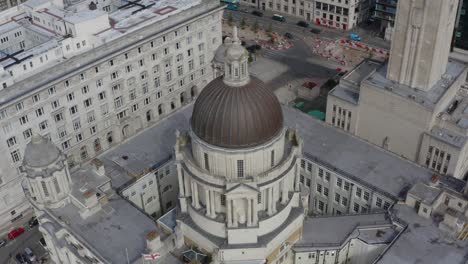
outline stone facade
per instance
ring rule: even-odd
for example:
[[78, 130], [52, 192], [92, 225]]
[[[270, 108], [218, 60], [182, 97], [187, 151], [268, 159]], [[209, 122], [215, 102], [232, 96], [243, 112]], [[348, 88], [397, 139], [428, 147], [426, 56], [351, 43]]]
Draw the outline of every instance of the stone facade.
[[18, 80], [0, 92], [4, 99], [0, 105], [0, 125], [3, 129], [0, 149], [9, 156], [1, 161], [0, 212], [0, 223], [5, 224], [28, 208], [21, 190], [18, 171], [26, 145], [30, 140], [32, 133], [37, 133], [48, 137], [68, 155], [68, 163], [72, 168], [77, 164], [91, 159], [98, 154], [139, 132], [153, 125], [166, 116], [192, 100], [212, 78], [210, 63], [216, 49], [221, 44], [221, 9], [218, 4], [211, 1], [202, 1], [199, 5], [158, 22], [158, 27], [150, 26], [128, 33], [123, 37], [40, 70], [24, 80]]
[[340, 1], [330, 0], [293, 0], [289, 1], [277, 0], [241, 0], [239, 3], [263, 10], [267, 10], [283, 14], [294, 16], [313, 23], [331, 28], [346, 30], [353, 29], [357, 24], [362, 22], [369, 18], [370, 14], [370, 0], [344, 0]]
[[467, 164], [467, 150], [466, 137], [468, 133], [465, 113], [467, 93], [466, 89], [467, 65], [453, 59], [449, 59], [450, 39], [453, 30], [457, 1], [445, 0], [447, 1], [398, 1], [398, 12], [389, 63], [380, 64], [372, 61], [363, 62], [345, 76], [337, 87], [329, 93], [327, 108], [327, 123], [331, 124], [401, 156], [440, 173], [462, 179], [466, 179], [468, 169]]

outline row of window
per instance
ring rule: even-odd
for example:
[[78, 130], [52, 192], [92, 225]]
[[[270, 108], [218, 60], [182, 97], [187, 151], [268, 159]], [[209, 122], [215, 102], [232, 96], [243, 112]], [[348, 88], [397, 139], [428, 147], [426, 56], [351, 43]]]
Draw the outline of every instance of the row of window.
[[451, 154], [438, 148], [433, 146], [429, 146], [428, 153], [427, 153], [425, 165], [430, 168], [438, 172], [445, 174], [447, 173], [451, 158]]

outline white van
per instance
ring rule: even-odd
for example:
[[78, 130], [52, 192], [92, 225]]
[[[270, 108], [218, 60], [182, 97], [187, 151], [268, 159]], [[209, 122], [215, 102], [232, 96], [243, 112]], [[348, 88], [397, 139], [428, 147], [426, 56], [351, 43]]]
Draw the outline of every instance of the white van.
[[30, 248], [25, 248], [24, 251], [27, 258], [30, 262], [34, 262], [36, 259], [36, 257], [33, 252]]

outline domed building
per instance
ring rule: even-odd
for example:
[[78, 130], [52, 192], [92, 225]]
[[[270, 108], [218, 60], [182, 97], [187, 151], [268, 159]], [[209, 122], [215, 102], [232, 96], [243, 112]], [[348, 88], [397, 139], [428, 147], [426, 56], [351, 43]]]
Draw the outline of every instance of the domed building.
[[248, 52], [242, 47], [235, 28], [232, 42], [224, 48], [224, 75], [217, 78], [207, 85], [196, 100], [191, 118], [189, 131], [179, 136], [175, 148], [177, 169], [179, 180], [179, 197], [181, 213], [178, 219], [179, 227], [186, 245], [198, 248], [212, 255], [213, 263], [265, 263], [287, 258], [290, 246], [301, 237], [304, 214], [304, 208], [307, 208], [307, 199], [301, 199], [299, 177], [302, 143], [294, 131], [284, 127], [282, 108], [276, 97], [268, 86], [260, 80], [249, 75], [248, 66]]

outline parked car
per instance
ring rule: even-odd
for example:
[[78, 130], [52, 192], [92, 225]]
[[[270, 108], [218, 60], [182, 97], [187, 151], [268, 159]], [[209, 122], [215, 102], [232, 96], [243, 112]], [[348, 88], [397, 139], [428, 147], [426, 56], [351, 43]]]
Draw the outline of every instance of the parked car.
[[34, 262], [36, 260], [36, 256], [35, 255], [31, 249], [27, 247], [27, 248], [24, 249], [24, 252], [27, 260], [31, 262]]
[[311, 29], [311, 33], [318, 34], [322, 33], [321, 32], [321, 30], [319, 29]]
[[284, 38], [285, 37], [289, 39], [293, 39], [294, 38], [292, 34], [288, 32], [284, 34]]
[[48, 246], [47, 245], [44, 238], [42, 236], [39, 240], [39, 243], [44, 247]]
[[353, 33], [349, 35], [350, 39], [354, 41], [361, 41], [361, 37], [359, 35], [355, 34], [353, 34]]
[[297, 24], [298, 26], [307, 28], [309, 25], [309, 23], [305, 21], [301, 21], [297, 22]]
[[259, 11], [255, 10], [256, 11], [252, 11], [252, 15], [258, 16], [261, 17], [263, 16], [263, 13]]
[[38, 225], [39, 224], [38, 221], [36, 217], [32, 217], [29, 221], [28, 223], [30, 228], [32, 228]]
[[9, 232], [8, 237], [11, 240], [13, 240], [19, 236], [24, 233], [24, 229], [22, 228], [16, 228]]
[[258, 44], [254, 44], [248, 47], [252, 47], [250, 48], [257, 50], [261, 50], [262, 48], [262, 46]]
[[17, 253], [15, 257], [18, 263], [22, 264], [27, 263], [26, 256], [24, 254], [20, 253]]
[[285, 22], [286, 20], [283, 16], [276, 14], [274, 14], [272, 18], [274, 20], [281, 22]]

